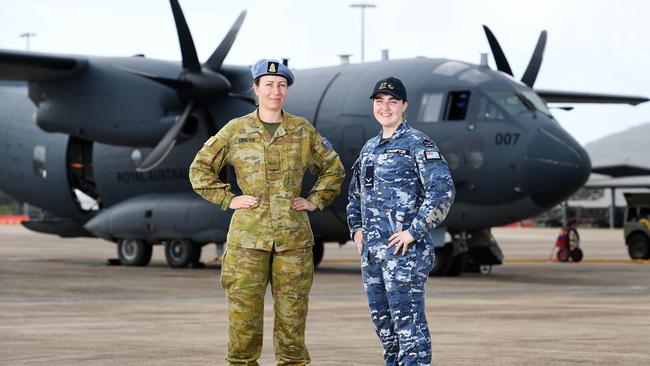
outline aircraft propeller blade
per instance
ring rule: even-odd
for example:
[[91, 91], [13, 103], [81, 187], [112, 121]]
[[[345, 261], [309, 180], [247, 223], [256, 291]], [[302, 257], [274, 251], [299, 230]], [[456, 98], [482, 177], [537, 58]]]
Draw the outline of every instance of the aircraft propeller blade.
[[193, 40], [188, 26], [180, 6], [177, 0], [170, 0], [170, 3], [175, 21], [182, 55], [182, 62], [183, 68], [193, 73], [201, 73], [201, 65], [198, 58]]
[[483, 25], [484, 30], [490, 46], [494, 58], [497, 65], [498, 70], [513, 76], [513, 73], [507, 60], [495, 36], [487, 26]]
[[191, 87], [193, 85], [190, 81], [179, 79], [174, 79], [163, 77], [148, 73], [132, 69], [117, 65], [114, 66], [131, 74], [148, 79], [169, 87], [178, 91], [185, 90]]
[[533, 54], [525, 72], [521, 80], [523, 83], [532, 88], [537, 76], [542, 62], [543, 56], [544, 51], [547, 38], [547, 31], [543, 30], [540, 35], [536, 46]]
[[224, 60], [233, 44], [242, 25], [246, 15], [246, 11], [242, 11], [236, 20], [233, 24], [229, 31], [220, 44], [209, 58], [204, 65], [208, 68], [214, 71], [219, 71]]
[[194, 102], [190, 101], [181, 115], [177, 119], [172, 126], [149, 154], [139, 165], [135, 170], [139, 172], [146, 172], [152, 170], [162, 162], [172, 150], [176, 143], [176, 141], [187, 119], [191, 113], [194, 107]]

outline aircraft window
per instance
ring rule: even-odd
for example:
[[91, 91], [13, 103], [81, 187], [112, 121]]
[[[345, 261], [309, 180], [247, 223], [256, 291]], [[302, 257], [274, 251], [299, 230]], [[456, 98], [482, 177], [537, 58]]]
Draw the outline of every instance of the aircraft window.
[[33, 156], [33, 172], [35, 176], [43, 178], [47, 178], [47, 172], [45, 167], [46, 159], [46, 150], [45, 146], [38, 145], [34, 147]]
[[468, 91], [461, 91], [457, 92], [450, 92], [448, 98], [446, 116], [446, 120], [464, 120], [466, 116], [469, 104], [470, 92]]
[[533, 104], [536, 109], [550, 116], [552, 116], [552, 115], [545, 102], [535, 93], [531, 91], [522, 91], [521, 94], [529, 101]]
[[422, 95], [422, 100], [418, 118], [418, 122], [435, 122], [439, 121], [439, 118], [442, 104], [443, 94], [441, 93], [426, 93]]
[[479, 96], [478, 108], [476, 112], [476, 120], [504, 120], [505, 116], [502, 110], [494, 103], [484, 95]]
[[533, 109], [532, 104], [528, 107], [529, 102], [521, 99], [523, 98], [513, 91], [486, 91], [487, 95], [499, 105], [512, 115], [516, 115], [519, 113], [531, 110]]

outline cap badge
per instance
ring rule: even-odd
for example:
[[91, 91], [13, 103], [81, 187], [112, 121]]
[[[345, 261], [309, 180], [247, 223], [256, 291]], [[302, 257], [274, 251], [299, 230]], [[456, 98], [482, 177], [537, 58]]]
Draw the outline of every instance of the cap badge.
[[378, 89], [381, 90], [385, 89], [389, 89], [393, 90], [394, 88], [393, 84], [388, 82], [382, 82], [379, 87]]
[[275, 62], [269, 62], [268, 65], [267, 72], [273, 73], [277, 73], [278, 64]]

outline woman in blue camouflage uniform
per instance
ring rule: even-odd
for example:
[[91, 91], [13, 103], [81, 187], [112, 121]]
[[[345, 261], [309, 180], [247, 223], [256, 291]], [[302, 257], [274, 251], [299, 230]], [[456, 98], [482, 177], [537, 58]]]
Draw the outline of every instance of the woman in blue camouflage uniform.
[[408, 105], [406, 89], [399, 79], [390, 77], [377, 82], [371, 96], [374, 116], [382, 128], [382, 133], [366, 142], [353, 168], [353, 175], [349, 190], [347, 212], [349, 229], [361, 256], [362, 277], [374, 327], [383, 345], [385, 365], [429, 365], [431, 361], [431, 341], [425, 314], [425, 284], [434, 261], [433, 241], [429, 232], [444, 221], [453, 201], [455, 192], [447, 164], [434, 143], [423, 133], [410, 127], [403, 117]]

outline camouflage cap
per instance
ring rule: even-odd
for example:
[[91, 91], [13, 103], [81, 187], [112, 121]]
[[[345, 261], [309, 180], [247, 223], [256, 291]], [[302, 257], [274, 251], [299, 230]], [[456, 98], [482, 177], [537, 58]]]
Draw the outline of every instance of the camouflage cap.
[[279, 61], [270, 59], [261, 59], [251, 66], [251, 74], [254, 80], [256, 80], [260, 77], [266, 75], [275, 75], [282, 76], [286, 78], [290, 87], [293, 84], [294, 76], [290, 69]]

